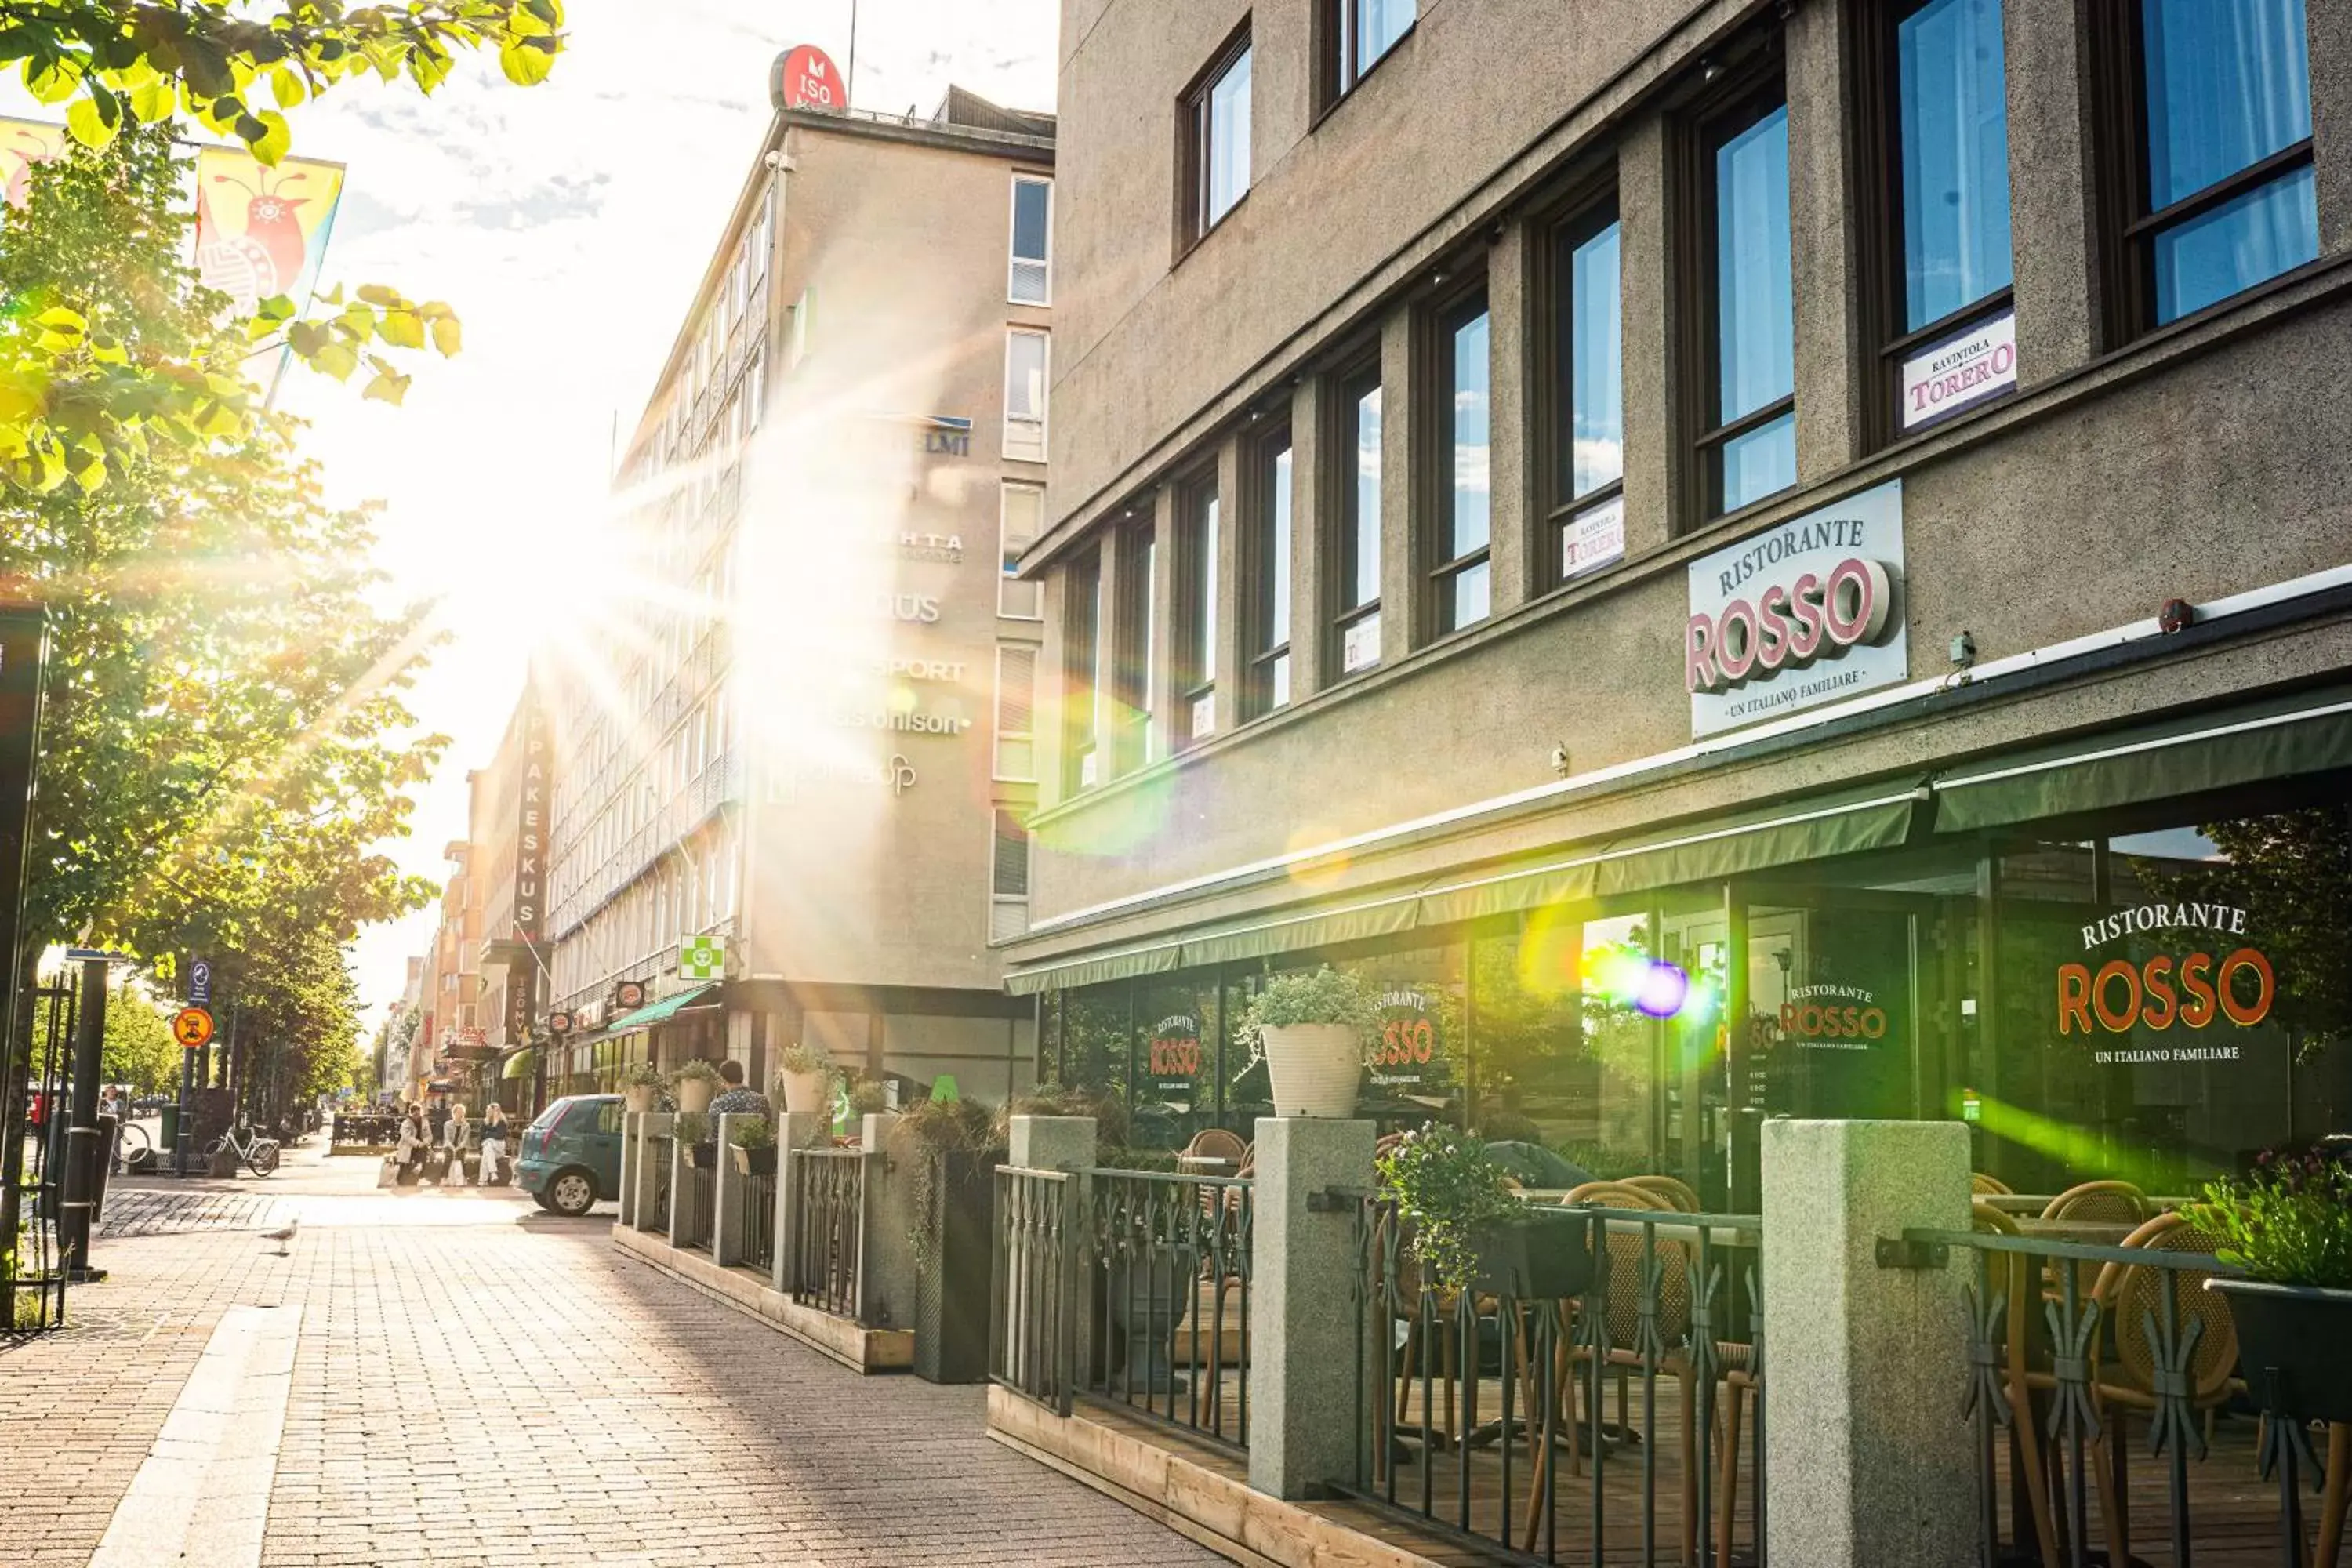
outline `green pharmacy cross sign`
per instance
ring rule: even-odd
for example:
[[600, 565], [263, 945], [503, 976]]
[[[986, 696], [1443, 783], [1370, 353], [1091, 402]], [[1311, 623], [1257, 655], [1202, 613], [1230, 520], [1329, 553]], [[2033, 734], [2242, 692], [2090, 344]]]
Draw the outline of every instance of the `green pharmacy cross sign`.
[[681, 978], [690, 980], [719, 980], [724, 977], [725, 956], [723, 939], [706, 935], [685, 938], [680, 943], [679, 972]]

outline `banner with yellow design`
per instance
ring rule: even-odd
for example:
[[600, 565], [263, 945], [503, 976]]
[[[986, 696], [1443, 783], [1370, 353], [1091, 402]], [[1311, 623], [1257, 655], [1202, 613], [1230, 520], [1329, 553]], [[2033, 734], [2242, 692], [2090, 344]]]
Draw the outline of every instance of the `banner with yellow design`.
[[293, 301], [298, 315], [307, 310], [339, 205], [346, 171], [341, 163], [289, 158], [267, 167], [241, 148], [204, 147], [196, 157], [197, 206], [196, 262], [203, 285], [229, 295], [238, 315], [252, 315], [260, 300], [282, 294]]

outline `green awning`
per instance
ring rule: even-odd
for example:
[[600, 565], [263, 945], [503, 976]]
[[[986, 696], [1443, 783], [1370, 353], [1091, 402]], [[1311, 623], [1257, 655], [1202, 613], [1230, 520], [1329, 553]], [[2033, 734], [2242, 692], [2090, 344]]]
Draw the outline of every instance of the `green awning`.
[[509, 1054], [503, 1063], [499, 1075], [501, 1080], [513, 1080], [522, 1079], [530, 1073], [535, 1058], [536, 1047], [523, 1047]]
[[1899, 781], [1755, 807], [1725, 816], [1592, 844], [1570, 852], [1483, 872], [1448, 874], [1419, 887], [1244, 921], [1034, 966], [1007, 976], [1006, 989], [1016, 995], [1069, 988], [1136, 975], [1264, 958], [1420, 930], [1434, 931], [1487, 916], [1709, 880], [1903, 843], [1927, 795], [1918, 780]]
[[717, 989], [714, 984], [690, 988], [634, 1010], [613, 1020], [604, 1029], [605, 1036], [616, 1035], [628, 1029], [663, 1022]]
[[2147, 725], [2036, 749], [1958, 769], [1936, 784], [1937, 831], [1957, 832], [2013, 825], [2352, 766], [2352, 687], [2338, 686], [2247, 706]]

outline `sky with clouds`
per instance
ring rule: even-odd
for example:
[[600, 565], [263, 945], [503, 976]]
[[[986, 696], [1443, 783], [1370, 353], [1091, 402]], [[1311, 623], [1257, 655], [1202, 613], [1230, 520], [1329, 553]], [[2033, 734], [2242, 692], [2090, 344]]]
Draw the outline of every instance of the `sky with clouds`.
[[[848, 65], [851, 0], [568, 0], [570, 47], [541, 87], [512, 89], [488, 58], [468, 60], [433, 98], [370, 84], [341, 89], [294, 116], [296, 155], [341, 160], [350, 172], [323, 275], [327, 283], [391, 282], [414, 297], [450, 300], [464, 320], [466, 348], [457, 360], [419, 363], [404, 408], [359, 403], [355, 390], [293, 371], [282, 402], [308, 418], [333, 500], [382, 501], [380, 560], [399, 602], [432, 599], [447, 637], [410, 696], [424, 726], [452, 738], [407, 838], [389, 847], [407, 869], [440, 879], [443, 846], [466, 833], [467, 770], [487, 763], [519, 693], [530, 646], [595, 559], [579, 547], [601, 519], [614, 430], [634, 426], [770, 118], [764, 73], [776, 52], [811, 41]], [[1010, 106], [1052, 108], [1057, 0], [859, 0], [854, 102], [860, 108], [930, 112], [951, 80]], [[429, 911], [363, 934], [355, 959], [371, 1018], [400, 992], [405, 954], [424, 949], [435, 920]]]

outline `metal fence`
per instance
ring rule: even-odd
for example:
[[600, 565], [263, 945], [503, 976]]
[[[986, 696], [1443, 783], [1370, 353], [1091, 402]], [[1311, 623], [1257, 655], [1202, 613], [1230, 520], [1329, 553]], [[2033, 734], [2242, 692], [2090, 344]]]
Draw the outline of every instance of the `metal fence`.
[[989, 1379], [1066, 1415], [1071, 1413], [1077, 1327], [1087, 1310], [1078, 1295], [1080, 1225], [1075, 1212], [1078, 1185], [1071, 1173], [1000, 1166], [996, 1169], [991, 1289]]
[[[1969, 1364], [1955, 1370], [1956, 1403], [1975, 1449], [1982, 1561], [2081, 1568], [2087, 1563], [2277, 1562], [2290, 1568], [2337, 1563], [2344, 1526], [2345, 1475], [2352, 1472], [2352, 1426], [2331, 1426], [2324, 1461], [2304, 1423], [2259, 1414], [2272, 1397], [2263, 1371], [2242, 1364], [2229, 1299], [2203, 1288], [2207, 1279], [2237, 1272], [2210, 1253], [2215, 1237], [2187, 1218], [2137, 1227], [2125, 1246], [2103, 1246], [1988, 1231], [1906, 1230], [1903, 1239], [1922, 1267], [1953, 1257], [1969, 1271]], [[2303, 1494], [2326, 1473], [2332, 1483], [2319, 1508]]]
[[1357, 1192], [1358, 1439], [1355, 1472], [1339, 1489], [1375, 1505], [1470, 1540], [1489, 1556], [1543, 1563], [1676, 1561], [1706, 1567], [1762, 1562], [1765, 1390], [1760, 1291], [1761, 1222], [1755, 1216], [1576, 1206], [1568, 1247], [1591, 1246], [1591, 1277], [1580, 1295], [1524, 1298], [1507, 1290], [1442, 1292], [1422, 1274], [1410, 1226], [1372, 1194]]
[[668, 1230], [673, 1139], [667, 1132], [654, 1132], [643, 1137], [640, 1147], [640, 1160], [653, 1162], [655, 1174], [653, 1202], [640, 1205], [635, 1217], [635, 1226], [640, 1232], [667, 1234]]
[[869, 1205], [876, 1193], [870, 1167], [881, 1155], [863, 1149], [817, 1149], [793, 1150], [794, 1194], [792, 1240], [794, 1301], [863, 1322], [862, 1266], [865, 1240], [870, 1226]]
[[[717, 1172], [713, 1163], [686, 1164], [678, 1175], [679, 1189], [674, 1201], [681, 1205], [677, 1217], [677, 1238], [680, 1246], [708, 1250], [711, 1247]], [[714, 1160], [718, 1152], [715, 1144], [697, 1145], [697, 1157], [708, 1163]]]
[[1087, 1392], [1200, 1436], [1246, 1447], [1248, 1428], [1247, 1379], [1253, 1206], [1250, 1179], [1097, 1169], [1088, 1172], [1082, 1263], [1099, 1305], [1093, 1322]]
[[734, 1254], [747, 1266], [764, 1271], [772, 1268], [774, 1249], [776, 1177], [772, 1173], [745, 1173], [739, 1184], [742, 1201], [732, 1209], [739, 1224]]
[[[64, 1323], [67, 1278], [57, 1226], [62, 1187], [67, 1079], [79, 1000], [74, 985], [62, 984], [26, 990], [29, 1053], [20, 1082], [0, 1087], [0, 1104], [8, 1113], [0, 1125], [0, 1215], [16, 1228], [12, 1247], [5, 1230], [0, 1228], [0, 1335], [55, 1328]], [[38, 1125], [35, 1125], [34, 1104], [39, 1107]], [[10, 1054], [0, 1047], [0, 1060]]]

